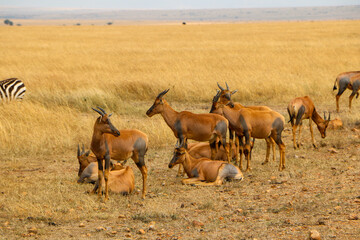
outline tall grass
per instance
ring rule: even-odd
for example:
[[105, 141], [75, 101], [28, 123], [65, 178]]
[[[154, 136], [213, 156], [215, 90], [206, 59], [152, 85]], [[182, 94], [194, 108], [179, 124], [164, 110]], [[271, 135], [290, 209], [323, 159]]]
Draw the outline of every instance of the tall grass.
[[[152, 147], [158, 147], [173, 142], [174, 138], [171, 132], [160, 117], [146, 118], [145, 113], [159, 92], [167, 88], [171, 89], [166, 98], [179, 110], [209, 103], [217, 87], [215, 82], [228, 82], [231, 88], [240, 90], [234, 99], [247, 104], [267, 104], [285, 107], [292, 97], [310, 95], [319, 105], [335, 101], [332, 88], [336, 75], [341, 72], [358, 69], [360, 65], [358, 54], [360, 49], [360, 21], [327, 21], [325, 22], [290, 22], [266, 23], [188, 25], [184, 26], [169, 25], [117, 26], [46, 26], [0, 27], [2, 56], [0, 60], [0, 75], [2, 79], [13, 77], [21, 78], [27, 86], [27, 92], [23, 101], [9, 104], [1, 104], [0, 127], [0, 149], [2, 157], [18, 155], [42, 155], [55, 151], [59, 153], [73, 150], [78, 142], [90, 143], [93, 122], [98, 115], [90, 109], [94, 106], [101, 106], [114, 113], [114, 123], [119, 128], [137, 128], [148, 134]], [[341, 108], [346, 107], [343, 100]], [[358, 108], [354, 102], [354, 109]]]

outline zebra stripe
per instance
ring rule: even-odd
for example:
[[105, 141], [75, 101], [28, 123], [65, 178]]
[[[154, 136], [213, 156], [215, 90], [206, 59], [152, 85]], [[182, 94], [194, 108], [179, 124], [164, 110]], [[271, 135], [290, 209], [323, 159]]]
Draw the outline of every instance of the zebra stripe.
[[1, 100], [6, 101], [8, 101], [16, 99], [22, 99], [25, 93], [26, 89], [26, 88], [23, 82], [20, 80], [16, 78], [12, 78], [1, 81], [0, 82], [0, 102]]

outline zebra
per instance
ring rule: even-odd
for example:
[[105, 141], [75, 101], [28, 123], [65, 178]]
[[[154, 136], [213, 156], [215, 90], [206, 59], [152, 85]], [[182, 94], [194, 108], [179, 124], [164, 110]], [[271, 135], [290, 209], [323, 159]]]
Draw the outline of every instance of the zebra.
[[0, 102], [3, 101], [8, 101], [16, 99], [22, 99], [24, 96], [26, 89], [25, 85], [24, 84], [20, 79], [14, 78], [10, 78], [5, 80], [0, 81]]

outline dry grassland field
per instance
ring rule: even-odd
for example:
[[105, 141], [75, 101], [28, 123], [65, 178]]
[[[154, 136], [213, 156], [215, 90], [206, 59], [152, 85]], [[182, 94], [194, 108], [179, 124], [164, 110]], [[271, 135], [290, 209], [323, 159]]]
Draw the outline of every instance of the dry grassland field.
[[[295, 22], [216, 24], [100, 26], [0, 26], [0, 78], [16, 77], [22, 79], [28, 89], [22, 102], [1, 103], [0, 126], [0, 239], [7, 239], [219, 239], [307, 239], [311, 230], [317, 230], [323, 239], [360, 239], [360, 134], [360, 100], [354, 98], [352, 112], [348, 110], [349, 89], [340, 97], [340, 112], [336, 114], [334, 80], [340, 72], [360, 70], [360, 21], [321, 21], [317, 22]], [[218, 187], [184, 186], [176, 175], [177, 169], [168, 169], [176, 139], [160, 115], [149, 118], [145, 114], [160, 91], [171, 88], [164, 98], [178, 111], [186, 110], [198, 113], [209, 112], [212, 99], [217, 89], [217, 82], [224, 86], [226, 81], [232, 89], [238, 89], [233, 99], [245, 105], [267, 105], [285, 116], [286, 122], [283, 138], [286, 148], [286, 170], [278, 172], [279, 151], [276, 151], [276, 162], [271, 161], [268, 165], [261, 165], [265, 158], [265, 140], [257, 140], [252, 155], [252, 172], [244, 172], [244, 180], [240, 182], [228, 182]], [[89, 148], [95, 120], [99, 115], [90, 109], [97, 106], [113, 113], [112, 122], [119, 129], [137, 128], [149, 136], [149, 148], [145, 158], [148, 171], [148, 188], [146, 200], [141, 199], [141, 174], [131, 159], [126, 163], [134, 169], [136, 192], [128, 196], [112, 194], [106, 203], [100, 202], [96, 196], [87, 193], [94, 187], [89, 184], [78, 184], [76, 150], [79, 143]], [[324, 111], [331, 113], [331, 118], [341, 118], [345, 126], [338, 130], [328, 130], [326, 139], [322, 139], [317, 128], [313, 125], [318, 149], [312, 148], [308, 121], [304, 120], [302, 135], [303, 144], [299, 150], [293, 149], [291, 130], [286, 108], [292, 98], [310, 95], [322, 117]]]

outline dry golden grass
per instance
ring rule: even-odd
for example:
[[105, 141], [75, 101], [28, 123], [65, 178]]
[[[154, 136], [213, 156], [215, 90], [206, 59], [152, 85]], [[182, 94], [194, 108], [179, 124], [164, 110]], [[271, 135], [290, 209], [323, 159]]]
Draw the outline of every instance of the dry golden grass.
[[[87, 232], [94, 238], [103, 238], [116, 229], [119, 238], [125, 237], [124, 228], [129, 227], [133, 238], [141, 237], [135, 232], [140, 228], [147, 228], [149, 221], [156, 221], [157, 231], [146, 237], [154, 239], [158, 236], [167, 239], [174, 237], [207, 239], [221, 238], [304, 239], [310, 227], [316, 225], [317, 218], [326, 217], [324, 234], [327, 238], [352, 239], [360, 235], [358, 221], [347, 222], [347, 216], [359, 207], [354, 200], [360, 193], [356, 185], [359, 180], [359, 138], [350, 131], [360, 119], [360, 105], [357, 99], [353, 100], [353, 114], [348, 112], [347, 103], [348, 91], [341, 97], [340, 114], [335, 114], [335, 94], [332, 89], [337, 73], [359, 69], [360, 21], [328, 21], [324, 22], [295, 22], [189, 25], [183, 26], [165, 25], [99, 26], [44, 26], [0, 27], [2, 56], [0, 60], [0, 78], [17, 77], [25, 82], [27, 91], [23, 101], [0, 105], [0, 159], [2, 163], [0, 189], [0, 233], [7, 238], [17, 238], [33, 225], [39, 229], [38, 238], [87, 238]], [[167, 88], [171, 89], [165, 97], [176, 110], [190, 110], [196, 112], [208, 112], [212, 98], [217, 89], [216, 81], [224, 85], [225, 80], [234, 89], [239, 89], [234, 100], [247, 104], [267, 105], [285, 115], [288, 102], [294, 97], [306, 95], [311, 96], [320, 112], [325, 110], [343, 119], [345, 127], [340, 133], [330, 133], [326, 140], [320, 140], [320, 150], [313, 150], [307, 142], [301, 151], [293, 151], [289, 130], [285, 132], [284, 140], [287, 147], [287, 171], [278, 174], [274, 163], [269, 166], [260, 166], [264, 153], [264, 141], [257, 141], [254, 152], [254, 172], [246, 175], [243, 183], [232, 183], [216, 188], [196, 188], [181, 186], [174, 172], [167, 169], [175, 138], [160, 116], [146, 117], [145, 113], [158, 93]], [[91, 186], [76, 184], [77, 163], [75, 157], [77, 143], [89, 145], [96, 114], [90, 108], [95, 106], [102, 106], [109, 112], [114, 112], [113, 122], [119, 129], [136, 128], [148, 134], [150, 141], [150, 147], [146, 158], [149, 169], [149, 199], [142, 201], [137, 193], [128, 197], [112, 196], [108, 204], [99, 204], [97, 198], [83, 193]], [[205, 222], [204, 232], [191, 225], [192, 220]], [[268, 184], [272, 175], [286, 184]], [[339, 151], [338, 155], [332, 155], [326, 150], [334, 145]], [[96, 233], [95, 228], [102, 225], [112, 229]], [[135, 170], [137, 188], [141, 188], [139, 171]], [[304, 140], [309, 141], [309, 131], [304, 127]], [[337, 229], [345, 220], [347, 228]], [[233, 214], [239, 208], [244, 209], [243, 213]], [[80, 222], [85, 222], [85, 228], [78, 228]], [[124, 213], [127, 218], [116, 218]], [[318, 132], [314, 135], [319, 142]]]
[[[232, 88], [240, 89], [235, 99], [246, 104], [271, 104], [285, 107], [291, 98], [298, 96], [310, 95], [317, 104], [334, 102], [333, 83], [338, 73], [359, 68], [360, 60], [357, 55], [359, 49], [360, 39], [358, 31], [360, 21], [330, 21], [326, 22], [299, 22], [195, 25], [179, 26], [170, 25], [142, 26], [47, 26], [1, 27], [0, 32], [3, 39], [0, 44], [2, 55], [0, 62], [0, 74], [1, 78], [16, 77], [23, 79], [28, 89], [23, 103], [14, 105], [2, 106], [3, 112], [0, 123], [1, 135], [1, 151], [7, 155], [36, 154], [47, 151], [49, 147], [43, 148], [43, 144], [52, 146], [61, 152], [68, 151], [80, 141], [88, 144], [91, 133], [91, 124], [96, 115], [90, 107], [101, 106], [114, 113], [119, 128], [137, 127], [146, 132], [155, 147], [172, 140], [171, 132], [158, 127], [163, 121], [159, 118], [147, 119], [144, 114], [156, 95], [165, 88], [172, 88], [167, 97], [170, 103], [182, 103], [176, 110], [182, 110], [200, 103], [209, 105], [216, 88], [217, 81], [223, 84], [226, 80]], [[346, 109], [345, 93], [341, 103], [341, 109]], [[128, 123], [126, 119], [133, 120], [135, 115], [137, 121]], [[19, 136], [23, 137], [22, 141], [16, 141]], [[358, 107], [354, 99], [354, 108]], [[165, 132], [167, 137], [163, 142]]]

